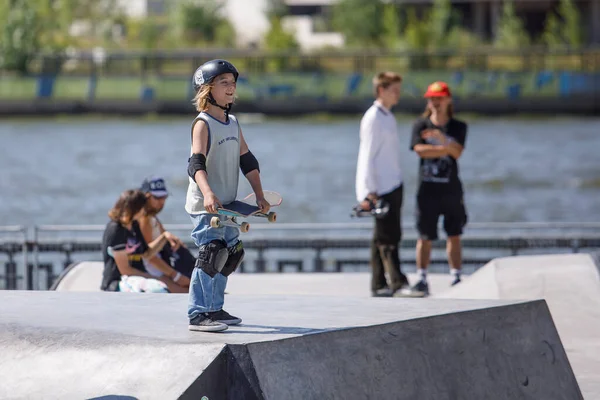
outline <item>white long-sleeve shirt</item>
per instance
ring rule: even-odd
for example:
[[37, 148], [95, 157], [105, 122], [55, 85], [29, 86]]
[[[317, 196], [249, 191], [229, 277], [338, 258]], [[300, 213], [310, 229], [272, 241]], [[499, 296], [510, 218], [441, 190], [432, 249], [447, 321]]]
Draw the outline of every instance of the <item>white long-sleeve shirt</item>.
[[392, 113], [376, 101], [364, 114], [360, 126], [360, 142], [356, 175], [356, 197], [359, 202], [365, 199], [369, 193], [375, 193], [380, 196], [391, 192], [402, 184], [402, 173], [400, 161], [400, 154], [401, 146], [395, 118]]

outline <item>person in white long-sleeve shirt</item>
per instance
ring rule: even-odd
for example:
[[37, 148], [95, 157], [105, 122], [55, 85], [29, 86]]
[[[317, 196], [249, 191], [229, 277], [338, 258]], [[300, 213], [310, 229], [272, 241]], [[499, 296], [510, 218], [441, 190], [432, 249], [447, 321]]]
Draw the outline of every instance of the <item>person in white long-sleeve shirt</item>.
[[[399, 101], [402, 78], [397, 74], [392, 72], [381, 72], [374, 77], [373, 82], [376, 99], [374, 103], [365, 113], [360, 123], [360, 143], [356, 175], [356, 197], [362, 209], [368, 210], [374, 207], [375, 202], [381, 199], [389, 204], [389, 212], [384, 216], [375, 219], [375, 226], [371, 249], [371, 268], [372, 272], [371, 289], [373, 296], [402, 296], [408, 287], [408, 280], [401, 270], [398, 247], [401, 239], [401, 210], [403, 199], [403, 181], [400, 160], [400, 152], [401, 146], [396, 121], [391, 109]], [[390, 282], [386, 280], [386, 271]]]

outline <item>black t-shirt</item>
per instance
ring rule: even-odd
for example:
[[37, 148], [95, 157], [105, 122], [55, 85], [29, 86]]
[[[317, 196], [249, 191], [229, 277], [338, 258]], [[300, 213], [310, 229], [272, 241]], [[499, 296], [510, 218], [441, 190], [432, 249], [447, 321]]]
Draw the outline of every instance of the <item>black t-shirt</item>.
[[142, 259], [142, 254], [149, 248], [142, 234], [137, 221], [132, 221], [132, 229], [128, 230], [125, 226], [111, 220], [107, 225], [104, 232], [102, 245], [103, 249], [104, 269], [101, 290], [107, 290], [111, 282], [116, 281], [120, 281], [121, 276], [116, 263], [112, 255], [112, 251], [118, 251], [125, 250], [128, 255], [128, 259], [131, 266], [143, 272], [147, 272]]
[[[428, 159], [420, 158], [419, 171], [419, 191], [438, 194], [449, 194], [453, 193], [462, 194], [463, 190], [459, 175], [459, 170], [457, 161], [451, 155], [439, 158], [432, 158]], [[438, 129], [464, 147], [465, 146], [467, 131], [467, 124], [459, 120], [452, 118], [446, 125], [441, 127], [433, 124], [429, 118], [421, 118], [413, 124], [411, 144], [411, 151], [418, 144], [430, 144], [434, 145], [439, 144], [435, 139], [428, 139], [426, 140], [421, 137], [421, 132], [426, 129]]]

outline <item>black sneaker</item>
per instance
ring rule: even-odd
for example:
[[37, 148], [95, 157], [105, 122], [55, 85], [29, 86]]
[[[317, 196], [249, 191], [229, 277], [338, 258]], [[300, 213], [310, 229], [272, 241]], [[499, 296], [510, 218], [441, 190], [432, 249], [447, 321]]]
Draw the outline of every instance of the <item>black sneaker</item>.
[[454, 286], [461, 282], [461, 278], [460, 275], [455, 275], [453, 282], [452, 281], [451, 286]]
[[373, 290], [371, 294], [373, 298], [374, 297], [391, 297], [393, 293], [391, 289], [387, 287], [386, 287], [375, 290]]
[[190, 331], [211, 332], [220, 332], [229, 329], [227, 325], [223, 323], [215, 321], [209, 317], [208, 313], [204, 313], [198, 315], [189, 321], [188, 327]]
[[231, 315], [227, 312], [222, 309], [221, 310], [207, 313], [211, 320], [216, 321], [216, 322], [228, 325], [236, 325], [241, 323], [243, 321], [239, 318]]
[[418, 298], [420, 296], [424, 297], [429, 295], [429, 289], [428, 284], [426, 280], [420, 280], [418, 283], [411, 288], [412, 292], [416, 294]]

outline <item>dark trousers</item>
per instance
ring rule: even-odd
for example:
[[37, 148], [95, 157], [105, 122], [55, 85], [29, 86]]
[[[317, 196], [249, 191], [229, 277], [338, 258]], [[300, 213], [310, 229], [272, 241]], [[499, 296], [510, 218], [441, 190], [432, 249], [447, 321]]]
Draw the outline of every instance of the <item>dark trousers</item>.
[[[384, 218], [375, 218], [375, 226], [374, 233], [371, 245], [371, 268], [372, 272], [371, 287], [372, 291], [387, 287], [394, 291], [400, 288], [404, 284], [409, 282], [406, 277], [401, 271], [401, 265], [399, 255], [399, 244], [402, 238], [401, 223], [401, 211], [403, 200], [403, 186], [401, 186], [391, 192], [380, 197], [390, 204], [390, 208], [388, 213]], [[386, 279], [385, 272], [387, 272], [389, 279], [389, 285]]]

